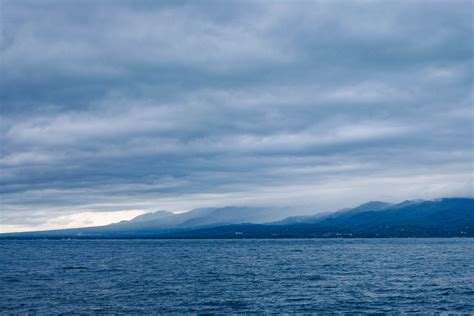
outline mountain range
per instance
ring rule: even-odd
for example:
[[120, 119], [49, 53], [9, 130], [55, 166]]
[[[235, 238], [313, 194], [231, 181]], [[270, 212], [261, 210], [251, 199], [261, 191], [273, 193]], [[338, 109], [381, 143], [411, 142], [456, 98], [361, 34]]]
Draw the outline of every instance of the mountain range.
[[286, 217], [292, 212], [287, 209], [275, 209], [259, 207], [242, 207], [202, 208], [177, 214], [166, 211], [158, 211], [141, 215], [130, 220], [104, 226], [72, 229], [17, 233], [0, 234], [0, 238], [317, 238], [340, 237], [352, 238], [359, 237], [367, 238], [386, 237], [474, 237], [474, 198], [444, 198], [435, 200], [412, 200], [394, 204], [376, 201], [369, 202], [356, 207], [328, 213], [321, 213], [313, 215]]

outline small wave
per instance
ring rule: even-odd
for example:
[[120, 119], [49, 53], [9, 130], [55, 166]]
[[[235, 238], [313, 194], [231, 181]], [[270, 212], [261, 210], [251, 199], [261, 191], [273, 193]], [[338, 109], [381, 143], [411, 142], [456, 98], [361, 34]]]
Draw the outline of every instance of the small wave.
[[64, 266], [66, 267], [62, 267], [59, 269], [64, 270], [87, 270], [87, 267], [81, 266]]
[[2, 281], [8, 283], [17, 283], [21, 282], [21, 280], [17, 278], [13, 277], [3, 277], [1, 278], [0, 279]]
[[306, 280], [313, 281], [323, 280], [326, 279], [322, 276], [318, 275], [310, 275], [306, 277]]

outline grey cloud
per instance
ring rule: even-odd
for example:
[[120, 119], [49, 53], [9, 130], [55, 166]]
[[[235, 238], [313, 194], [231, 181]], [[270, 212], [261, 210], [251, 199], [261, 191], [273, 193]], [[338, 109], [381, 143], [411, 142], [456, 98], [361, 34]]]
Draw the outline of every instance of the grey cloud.
[[182, 210], [202, 206], [243, 205], [290, 205], [307, 213], [348, 206], [371, 199], [388, 200], [474, 194], [473, 182], [472, 33], [470, 1], [413, 1], [409, 2], [343, 1], [270, 2], [266, 1], [193, 2], [117, 1], [3, 1], [2, 22], [0, 95], [2, 102], [0, 122], [1, 214], [3, 224], [34, 228], [80, 220], [74, 217], [78, 213], [161, 209]]

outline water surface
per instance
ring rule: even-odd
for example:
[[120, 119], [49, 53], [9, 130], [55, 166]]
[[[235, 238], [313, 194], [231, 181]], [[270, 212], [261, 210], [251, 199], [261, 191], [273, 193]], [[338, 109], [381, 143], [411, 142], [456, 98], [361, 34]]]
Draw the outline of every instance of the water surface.
[[426, 313], [441, 312], [474, 313], [474, 239], [310, 239], [302, 240], [0, 240], [0, 312], [5, 313], [38, 313], [42, 314], [61, 313], [187, 313], [300, 312], [421, 312]]

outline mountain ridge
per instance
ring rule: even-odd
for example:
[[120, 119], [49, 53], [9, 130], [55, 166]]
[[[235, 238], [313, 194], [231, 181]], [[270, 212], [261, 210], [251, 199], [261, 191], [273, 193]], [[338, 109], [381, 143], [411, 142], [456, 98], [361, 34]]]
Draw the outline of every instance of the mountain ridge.
[[271, 208], [232, 206], [217, 208], [203, 208], [176, 214], [165, 211], [159, 211], [143, 214], [131, 220], [103, 226], [49, 231], [0, 234], [0, 238], [278, 238], [371, 237], [474, 237], [474, 198], [443, 198], [435, 200], [414, 200], [397, 203], [389, 203], [377, 201], [368, 202], [352, 208], [340, 210], [330, 213], [323, 213], [307, 216], [292, 216], [277, 220], [270, 220], [276, 216]]

